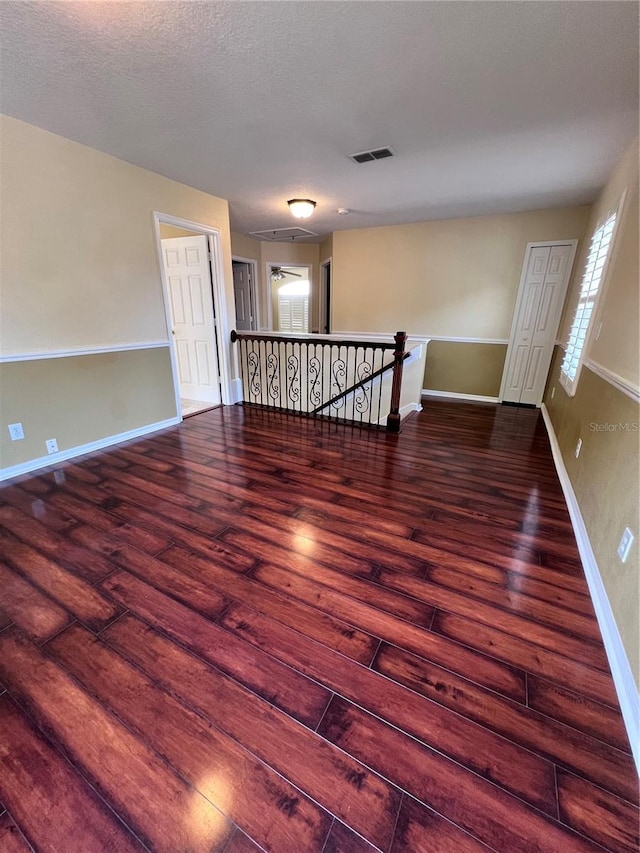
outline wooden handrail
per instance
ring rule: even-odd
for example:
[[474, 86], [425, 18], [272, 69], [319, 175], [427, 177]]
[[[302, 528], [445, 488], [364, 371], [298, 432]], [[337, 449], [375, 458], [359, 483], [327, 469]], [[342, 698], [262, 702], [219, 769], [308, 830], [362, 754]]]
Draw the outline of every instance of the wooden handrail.
[[[390, 370], [395, 370], [396, 364], [395, 360], [383, 366], [366, 377], [338, 394], [309, 413], [311, 415], [316, 414], [356, 390], [364, 386], [379, 376]], [[405, 352], [401, 360], [408, 358], [410, 354]]]
[[392, 350], [396, 348], [396, 344], [375, 341], [340, 339], [321, 337], [317, 335], [310, 335], [303, 337], [296, 337], [288, 335], [267, 334], [250, 331], [240, 331], [232, 330], [231, 335], [231, 342], [234, 343], [238, 340], [272, 341], [277, 342], [307, 344], [327, 345], [334, 346], [345, 346], [365, 348], [375, 348], [383, 350]]

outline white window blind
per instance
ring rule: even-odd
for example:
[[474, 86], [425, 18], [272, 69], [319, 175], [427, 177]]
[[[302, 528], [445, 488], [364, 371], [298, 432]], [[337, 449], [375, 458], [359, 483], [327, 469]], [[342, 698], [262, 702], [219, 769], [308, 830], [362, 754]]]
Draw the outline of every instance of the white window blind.
[[617, 212], [609, 214], [604, 223], [598, 227], [593, 235], [582, 279], [580, 293], [561, 369], [561, 381], [568, 391], [572, 392], [576, 381], [581, 358], [605, 270], [615, 228]]
[[279, 330], [283, 332], [294, 333], [308, 333], [308, 317], [309, 301], [308, 296], [290, 296], [290, 297], [279, 295]]

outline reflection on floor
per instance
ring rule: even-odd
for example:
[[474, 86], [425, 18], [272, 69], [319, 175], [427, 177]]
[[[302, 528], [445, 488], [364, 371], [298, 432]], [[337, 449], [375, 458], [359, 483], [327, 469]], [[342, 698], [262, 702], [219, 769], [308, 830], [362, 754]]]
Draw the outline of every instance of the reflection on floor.
[[184, 418], [193, 415], [211, 408], [213, 408], [212, 404], [209, 402], [181, 398], [180, 402], [181, 406], [181, 413]]

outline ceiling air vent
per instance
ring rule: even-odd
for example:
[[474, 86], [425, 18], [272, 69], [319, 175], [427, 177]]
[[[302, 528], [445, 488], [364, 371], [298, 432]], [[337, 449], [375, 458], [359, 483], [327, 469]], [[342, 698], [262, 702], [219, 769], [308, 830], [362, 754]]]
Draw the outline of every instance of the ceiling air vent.
[[317, 233], [311, 231], [306, 229], [294, 226], [285, 228], [273, 229], [251, 232], [249, 236], [252, 236], [262, 240], [271, 241], [280, 241], [318, 237]]
[[395, 151], [389, 147], [380, 148], [348, 155], [350, 159], [357, 163], [363, 163], [387, 158], [395, 156]]

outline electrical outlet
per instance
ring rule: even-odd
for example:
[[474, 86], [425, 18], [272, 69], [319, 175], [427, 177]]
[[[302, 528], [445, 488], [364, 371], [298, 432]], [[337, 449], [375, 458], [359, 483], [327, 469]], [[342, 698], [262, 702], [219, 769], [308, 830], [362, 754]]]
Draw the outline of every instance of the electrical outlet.
[[22, 423], [15, 423], [8, 425], [9, 434], [12, 441], [20, 440], [24, 439], [24, 433]]
[[576, 445], [575, 453], [575, 457], [578, 458], [580, 455], [582, 444], [583, 443], [581, 438], [579, 438]]
[[626, 562], [631, 546], [634, 540], [634, 536], [629, 528], [625, 528], [618, 546], [617, 551], [619, 557], [622, 562]]
[[58, 452], [58, 447], [56, 439], [50, 439], [45, 441], [48, 454], [52, 454]]
[[550, 399], [554, 399], [556, 390], [555, 386], [553, 386], [551, 390], [551, 392]]

